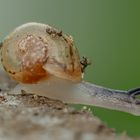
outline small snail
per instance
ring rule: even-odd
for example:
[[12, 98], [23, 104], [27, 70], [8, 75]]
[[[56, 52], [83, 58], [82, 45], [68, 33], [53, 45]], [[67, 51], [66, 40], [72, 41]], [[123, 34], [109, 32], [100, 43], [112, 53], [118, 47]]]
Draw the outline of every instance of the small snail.
[[19, 83], [13, 90], [14, 93], [24, 90], [29, 93], [33, 93], [39, 95], [61, 100], [67, 103], [81, 104], [92, 105], [112, 109], [118, 110], [130, 113], [136, 115], [140, 115], [140, 100], [136, 96], [140, 94], [140, 88], [138, 88], [126, 91], [109, 89], [86, 82], [82, 81], [84, 69], [88, 65], [87, 60], [81, 61], [77, 50], [71, 37], [54, 28], [44, 24], [38, 23], [28, 23], [18, 27], [11, 33], [6, 37], [2, 44], [1, 51], [1, 59], [3, 67], [10, 77]]

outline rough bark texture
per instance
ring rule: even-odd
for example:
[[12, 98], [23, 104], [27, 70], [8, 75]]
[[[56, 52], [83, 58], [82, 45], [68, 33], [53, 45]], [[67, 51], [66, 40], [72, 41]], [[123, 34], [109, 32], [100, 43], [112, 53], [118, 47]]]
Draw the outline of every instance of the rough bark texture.
[[1, 92], [0, 95], [0, 140], [56, 140], [126, 140], [124, 139], [131, 140], [124, 134], [117, 136], [112, 129], [106, 127], [99, 119], [94, 116], [89, 112], [85, 110], [77, 111], [65, 104], [60, 101], [52, 100], [47, 98], [29, 94], [13, 95], [9, 95], [5, 92]]

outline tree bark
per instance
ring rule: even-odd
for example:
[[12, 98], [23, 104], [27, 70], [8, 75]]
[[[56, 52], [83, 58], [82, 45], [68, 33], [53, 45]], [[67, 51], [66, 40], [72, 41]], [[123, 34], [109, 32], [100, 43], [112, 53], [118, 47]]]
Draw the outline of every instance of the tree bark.
[[3, 140], [59, 140], [126, 140], [131, 140], [125, 134], [119, 135], [119, 136], [115, 134], [114, 130], [109, 128], [104, 124], [96, 117], [86, 110], [77, 111], [71, 107], [65, 104], [60, 101], [58, 101], [35, 95], [29, 94], [24, 93], [20, 95], [9, 95], [5, 92], [2, 91], [0, 94], [0, 139]]

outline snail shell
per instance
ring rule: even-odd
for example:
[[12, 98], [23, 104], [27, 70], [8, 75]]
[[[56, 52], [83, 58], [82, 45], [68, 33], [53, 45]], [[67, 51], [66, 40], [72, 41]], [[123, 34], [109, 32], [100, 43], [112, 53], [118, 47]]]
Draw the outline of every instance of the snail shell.
[[82, 74], [80, 60], [78, 52], [73, 43], [73, 42], [72, 38], [47, 25], [38, 23], [28, 23], [18, 27], [11, 33], [6, 37], [2, 45], [1, 54], [1, 60], [4, 68], [9, 75], [14, 79], [19, 82], [29, 84], [34, 83], [38, 83], [45, 80], [45, 81], [51, 78], [52, 77], [57, 77], [63, 79], [69, 80], [73, 82], [77, 82], [81, 81]]

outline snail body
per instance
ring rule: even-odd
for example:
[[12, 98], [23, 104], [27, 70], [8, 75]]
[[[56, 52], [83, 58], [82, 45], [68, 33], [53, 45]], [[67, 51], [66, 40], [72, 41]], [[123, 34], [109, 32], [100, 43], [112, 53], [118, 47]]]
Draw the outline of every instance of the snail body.
[[140, 100], [136, 99], [135, 96], [140, 93], [140, 89], [138, 88], [132, 90], [126, 91], [115, 90], [106, 88], [82, 81], [84, 69], [87, 66], [81, 63], [78, 51], [75, 46], [71, 36], [69, 36], [54, 28], [45, 24], [37, 23], [28, 23], [18, 27], [5, 38], [2, 44], [1, 51], [1, 61], [4, 68], [8, 75], [13, 79], [19, 83], [12, 91], [14, 93], [18, 93], [22, 90], [25, 90], [26, 92], [61, 100], [67, 103], [76, 103], [89, 105], [93, 105], [101, 107], [123, 111], [136, 115], [140, 115]]

